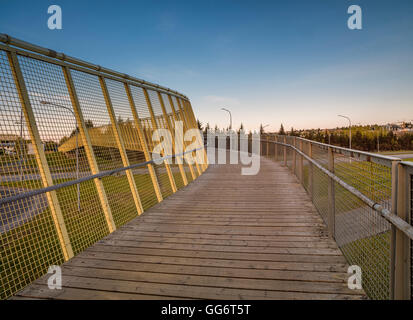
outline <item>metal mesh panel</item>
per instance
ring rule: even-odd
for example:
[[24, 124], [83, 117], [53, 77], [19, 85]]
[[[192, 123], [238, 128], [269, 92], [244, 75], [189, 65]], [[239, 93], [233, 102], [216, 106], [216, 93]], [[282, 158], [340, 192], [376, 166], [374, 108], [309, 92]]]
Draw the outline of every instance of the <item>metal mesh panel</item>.
[[[411, 300], [413, 300], [413, 240], [410, 240], [410, 276], [411, 274], [410, 281], [410, 288]], [[410, 223], [413, 227], [413, 174], [410, 174], [410, 219]]]
[[[149, 151], [152, 152], [155, 144], [152, 138], [153, 132], [153, 126], [150, 114], [143, 90], [143, 89], [139, 87], [131, 86], [131, 93], [135, 102], [135, 103], [139, 117], [142, 119], [142, 126], [144, 131], [147, 138]], [[159, 185], [161, 189], [162, 195], [165, 198], [173, 193], [171, 185], [166, 169], [165, 164], [153, 165], [158, 179]]]
[[[73, 141], [79, 141], [77, 129], [69, 96], [61, 67], [41, 61], [25, 57], [19, 57], [31, 104], [42, 141], [46, 141], [52, 144], [47, 157], [54, 184], [74, 179], [78, 177], [90, 175], [90, 169], [82, 148], [76, 157], [77, 144]], [[103, 215], [100, 210], [100, 203], [97, 195], [97, 191], [92, 182], [78, 187], [74, 186], [56, 191], [74, 252], [78, 253], [106, 235], [108, 231]], [[72, 147], [67, 146], [68, 141], [72, 142]], [[78, 161], [78, 170], [76, 170], [76, 161]]]
[[365, 161], [339, 154], [335, 154], [335, 174], [347, 183], [354, 187], [371, 199], [380, 204], [387, 209], [391, 209], [391, 166], [386, 166], [369, 161]]
[[328, 226], [328, 178], [319, 168], [315, 167], [313, 169], [313, 200], [314, 204], [326, 225]]
[[378, 213], [366, 205], [359, 199], [336, 183], [335, 190], [335, 238], [338, 245], [350, 265], [357, 265], [361, 267], [362, 271], [362, 282], [363, 288], [368, 296], [373, 299], [389, 299], [390, 277], [390, 224]]
[[[168, 126], [162, 110], [161, 104], [158, 96], [157, 92], [148, 89], [148, 93], [151, 103], [158, 129], [164, 129], [168, 130]], [[181, 175], [179, 169], [174, 160], [172, 160], [170, 166], [174, 179], [176, 185], [178, 189], [184, 186], [183, 180]], [[163, 101], [166, 110], [166, 103], [164, 98]], [[172, 192], [172, 188], [166, 192], [168, 193]], [[171, 133], [171, 139], [173, 138], [173, 132], [169, 132]], [[170, 139], [169, 143], [173, 143]], [[170, 101], [167, 101], [168, 106]], [[172, 145], [171, 148], [172, 150]]]
[[[113, 107], [119, 130], [123, 140], [129, 162], [131, 164], [141, 163], [146, 161], [142, 146], [139, 139], [138, 132], [135, 125], [131, 107], [125, 89], [124, 84], [118, 81], [110, 80], [106, 80], [106, 84]], [[157, 203], [157, 200], [152, 182], [150, 178], [148, 167], [140, 168], [132, 170], [135, 182], [143, 208], [146, 209]], [[118, 224], [121, 225], [127, 222], [131, 219], [137, 216], [137, 212], [129, 187], [124, 185], [124, 190], [118, 190], [119, 202], [122, 203], [122, 199], [128, 199], [128, 206], [127, 210], [122, 210], [124, 213]]]
[[[308, 193], [310, 194], [310, 176], [311, 170], [310, 166], [311, 166], [310, 162], [305, 158], [303, 160], [303, 185], [307, 192]], [[306, 142], [303, 142], [303, 150], [302, 150], [308, 157], [310, 154], [310, 143]]]
[[[98, 77], [82, 72], [76, 71], [72, 71], [73, 82], [76, 90], [80, 105], [90, 138], [93, 150], [99, 170], [102, 171], [123, 167], [121, 156], [118, 147], [110, 118], [99, 81]], [[102, 181], [112, 213], [115, 223], [118, 227], [136, 215], [136, 207], [133, 200], [130, 188], [125, 172], [123, 172], [112, 176], [103, 178]]]
[[[0, 49], [0, 198], [7, 200], [0, 205], [0, 299], [7, 298], [45, 273], [50, 265], [59, 264], [91, 245], [108, 234], [112, 213], [115, 224], [119, 226], [137, 216], [137, 207], [133, 197], [133, 181], [127, 179], [127, 171], [123, 170], [125, 163], [136, 165], [146, 160], [124, 85], [121, 81], [100, 78], [107, 87], [107, 97], [112, 103], [116, 126], [112, 123], [107, 103], [99, 79], [93, 72], [72, 70], [72, 66], [63, 62], [56, 63], [49, 59], [33, 53], [29, 57], [14, 49], [9, 52]], [[147, 165], [131, 170], [142, 205], [145, 210], [159, 202]], [[152, 141], [153, 125], [142, 88], [130, 84], [132, 94], [143, 129], [143, 134], [151, 153], [154, 146]], [[105, 176], [99, 179], [85, 181], [69, 186], [60, 186], [54, 191], [34, 196], [28, 194], [21, 200], [5, 199], [12, 196], [90, 176], [96, 170], [123, 169], [119, 173]], [[162, 92], [167, 116], [163, 114], [156, 92], [150, 89], [157, 123], [160, 128], [167, 128], [167, 118], [174, 127], [174, 118], [168, 96]], [[170, 179], [164, 164], [154, 166], [163, 197], [173, 193]], [[184, 184], [178, 168], [172, 167], [172, 173], [179, 188]], [[11, 66], [13, 60], [17, 71], [14, 75]], [[80, 127], [85, 129], [90, 142], [84, 136]], [[104, 78], [108, 75], [100, 73]]]
[[[184, 132], [181, 134], [184, 134], [186, 124], [184, 123], [184, 119], [178, 107], [177, 101], [176, 97], [172, 97], [172, 101], [173, 105], [170, 105], [171, 109], [174, 108], [175, 113], [176, 115], [177, 121], [182, 121], [182, 124]], [[192, 182], [193, 180], [193, 176], [192, 176], [190, 167], [188, 163], [184, 160], [183, 159], [184, 165], [183, 163], [185, 172], [188, 182]], [[176, 139], [181, 139], [183, 146], [184, 151], [185, 149], [186, 143], [183, 141], [184, 137], [183, 135], [179, 137], [176, 137]]]
[[[51, 264], [60, 264], [63, 260], [63, 256], [49, 207], [44, 195], [41, 195], [6, 204], [0, 206], [0, 255], [1, 259], [0, 274], [1, 286], [0, 299], [6, 298], [45, 273]], [[33, 142], [29, 136], [12, 73], [8, 60], [6, 52], [0, 50], [0, 106], [1, 110], [0, 121], [0, 194], [2, 198], [21, 193], [31, 189], [37, 189], [43, 187], [33, 149]]]
[[[336, 242], [346, 258], [349, 264], [361, 266], [363, 274], [363, 287], [368, 296], [373, 299], [389, 299], [390, 291], [390, 223], [377, 212], [365, 204], [358, 198], [340, 185], [335, 182], [334, 189], [335, 204], [334, 209], [334, 234]], [[369, 161], [363, 160], [334, 152], [334, 173], [345, 182], [358, 190], [374, 201], [391, 211], [392, 181], [391, 161], [380, 161], [373, 159]], [[329, 195], [328, 190], [329, 180], [328, 176], [315, 166], [310, 167], [309, 161], [303, 160], [303, 166], [304, 170], [303, 185], [310, 194], [312, 193], [313, 202], [328, 227], [329, 224]], [[328, 147], [320, 144], [314, 143], [311, 150], [312, 158], [324, 168], [328, 168]], [[303, 141], [303, 153], [310, 155], [310, 142]], [[292, 169], [292, 152], [287, 152], [288, 167]], [[287, 137], [287, 143], [292, 144], [292, 137]], [[300, 156], [297, 155], [296, 174]], [[284, 141], [279, 136], [278, 141]], [[282, 157], [283, 151], [278, 153]]]

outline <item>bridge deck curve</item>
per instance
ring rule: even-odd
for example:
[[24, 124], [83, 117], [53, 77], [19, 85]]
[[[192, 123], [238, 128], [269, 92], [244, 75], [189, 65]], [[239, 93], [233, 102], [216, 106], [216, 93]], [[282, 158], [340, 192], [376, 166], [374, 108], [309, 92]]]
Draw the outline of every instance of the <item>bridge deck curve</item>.
[[327, 230], [305, 191], [290, 172], [279, 164], [262, 158], [260, 173], [254, 176], [241, 176], [239, 165], [213, 165], [198, 179], [176, 193], [70, 260], [62, 266], [62, 290], [50, 290], [47, 286], [48, 275], [39, 279], [18, 293], [13, 299], [189, 299], [364, 299], [364, 292], [347, 289], [347, 264], [335, 242], [327, 236]]

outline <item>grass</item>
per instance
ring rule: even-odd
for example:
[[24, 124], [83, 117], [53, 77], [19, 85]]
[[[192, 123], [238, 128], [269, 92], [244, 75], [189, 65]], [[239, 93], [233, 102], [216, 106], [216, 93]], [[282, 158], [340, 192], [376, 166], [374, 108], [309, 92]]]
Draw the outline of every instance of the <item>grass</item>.
[[[370, 299], [389, 299], [389, 283], [390, 271], [389, 267], [390, 255], [390, 239], [389, 232], [379, 234], [360, 239], [344, 245], [340, 248], [350, 265], [357, 265], [361, 267], [363, 273], [362, 280], [363, 288]], [[378, 164], [367, 162], [355, 161], [347, 162], [336, 162], [335, 170], [335, 174], [348, 184], [354, 187], [373, 200], [377, 202], [383, 201], [385, 202], [391, 199], [391, 169]], [[318, 212], [328, 224], [328, 178], [319, 169], [313, 168], [313, 200]], [[362, 208], [366, 206], [360, 199], [342, 187], [336, 184], [335, 190], [336, 216]], [[309, 179], [309, 166], [305, 165], [303, 169], [305, 187], [308, 187]]]
[[[74, 172], [76, 169], [76, 159], [74, 154], [69, 158], [66, 154], [59, 152], [46, 152], [45, 154], [48, 165], [51, 172]], [[0, 156], [0, 170], [3, 166], [3, 172], [0, 174], [11, 175], [20, 173], [20, 164], [21, 160], [19, 156], [13, 155], [4, 156]], [[25, 155], [23, 159], [22, 165], [24, 173], [37, 173], [38, 171], [37, 163], [34, 155]], [[110, 167], [113, 161], [96, 155], [96, 160], [99, 168]], [[85, 154], [83, 150], [80, 150], [79, 155], [79, 162], [81, 165], [87, 162]], [[86, 167], [84, 170], [88, 170]]]
[[[2, 285], [0, 292], [0, 299], [4, 299], [10, 296], [45, 273], [51, 264], [61, 264], [63, 260], [60, 244], [57, 237], [50, 210], [47, 206], [42, 212], [37, 214], [23, 224], [7, 232], [0, 234], [0, 248], [2, 260], [0, 267], [0, 281]], [[80, 213], [77, 204], [77, 186], [75, 185], [56, 190], [56, 192], [73, 249], [75, 255], [105, 236], [109, 233], [103, 213], [94, 181], [88, 181], [80, 184]], [[101, 180], [104, 186], [115, 224], [119, 227], [138, 216], [137, 211], [126, 175], [116, 175], [105, 177]], [[158, 203], [153, 187], [151, 178], [149, 174], [133, 174], [144, 211]], [[39, 180], [25, 180], [27, 181], [3, 182], [0, 185], [19, 188], [34, 189], [39, 187]], [[167, 174], [158, 170], [157, 175], [163, 197], [169, 196], [172, 192]], [[173, 172], [178, 189], [184, 186], [180, 172]], [[17, 204], [11, 204], [30, 206], [30, 200], [25, 200]], [[53, 181], [57, 184], [68, 180], [63, 178]]]
[[398, 154], [406, 154], [413, 153], [413, 150], [401, 150], [399, 151], [387, 151], [379, 152], [379, 154], [387, 155]]
[[390, 271], [390, 232], [385, 232], [371, 237], [360, 239], [342, 246], [341, 250], [346, 258], [350, 265], [358, 265], [362, 270], [362, 285], [364, 290], [369, 298], [384, 300], [389, 299]]

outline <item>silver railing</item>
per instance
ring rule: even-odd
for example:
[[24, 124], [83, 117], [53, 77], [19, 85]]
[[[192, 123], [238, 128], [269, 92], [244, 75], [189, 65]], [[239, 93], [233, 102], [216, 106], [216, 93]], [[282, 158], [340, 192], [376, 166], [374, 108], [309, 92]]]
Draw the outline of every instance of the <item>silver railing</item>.
[[371, 299], [412, 299], [412, 241], [413, 237], [412, 216], [412, 203], [413, 165], [398, 158], [349, 149], [321, 143], [298, 137], [273, 135], [267, 135], [261, 142], [261, 154], [289, 168], [304, 187], [328, 228], [329, 235], [334, 238], [350, 265], [357, 265], [361, 268], [363, 288]]

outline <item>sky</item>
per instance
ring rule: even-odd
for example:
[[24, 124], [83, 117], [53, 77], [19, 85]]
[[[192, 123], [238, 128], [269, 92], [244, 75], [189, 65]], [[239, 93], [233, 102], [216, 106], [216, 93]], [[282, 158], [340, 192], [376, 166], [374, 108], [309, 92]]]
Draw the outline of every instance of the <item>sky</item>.
[[[204, 123], [217, 124], [220, 128], [228, 126], [229, 116], [220, 108], [224, 107], [232, 111], [234, 128], [239, 128], [241, 121], [248, 130], [258, 129], [261, 122], [270, 131], [278, 130], [282, 122], [286, 129], [329, 128], [348, 125], [346, 120], [336, 115], [341, 114], [349, 116], [354, 124], [384, 124], [388, 122], [413, 120], [413, 0], [352, 0], [226, 1], [149, 1], [103, 1], [42, 1], [0, 0], [0, 32], [30, 42], [100, 65], [175, 89], [189, 97], [197, 117]], [[54, 4], [62, 6], [63, 30], [48, 30], [48, 7]], [[347, 27], [348, 7], [355, 4], [362, 8], [362, 30], [351, 30]]]

